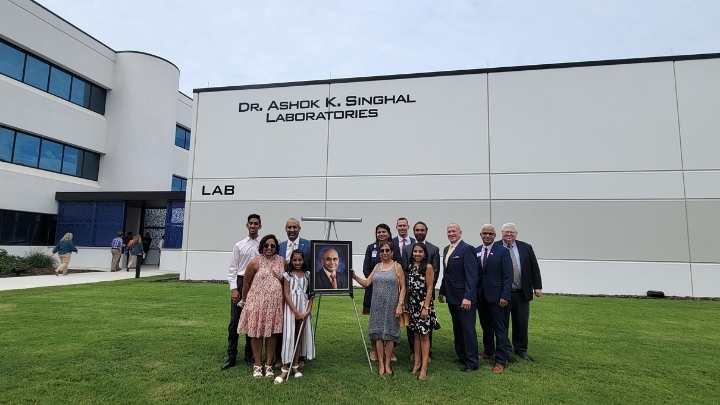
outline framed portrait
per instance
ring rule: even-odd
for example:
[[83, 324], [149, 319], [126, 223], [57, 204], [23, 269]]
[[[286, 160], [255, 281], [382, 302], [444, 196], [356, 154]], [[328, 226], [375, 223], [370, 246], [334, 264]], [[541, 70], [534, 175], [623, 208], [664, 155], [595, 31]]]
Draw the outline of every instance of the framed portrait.
[[352, 279], [351, 274], [352, 252], [352, 241], [347, 241], [311, 240], [311, 248], [313, 261], [312, 263], [311, 280], [314, 291], [316, 295], [329, 294], [347, 294], [352, 295]]

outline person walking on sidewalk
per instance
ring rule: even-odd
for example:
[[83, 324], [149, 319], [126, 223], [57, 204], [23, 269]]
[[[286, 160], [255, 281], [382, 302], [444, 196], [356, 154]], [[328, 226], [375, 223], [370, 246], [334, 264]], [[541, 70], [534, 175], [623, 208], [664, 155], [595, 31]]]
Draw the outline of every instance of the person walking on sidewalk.
[[54, 248], [52, 252], [58, 254], [60, 260], [60, 264], [55, 270], [56, 276], [62, 272], [62, 275], [67, 275], [68, 270], [70, 262], [71, 254], [73, 252], [77, 253], [78, 251], [73, 242], [72, 241], [73, 237], [72, 233], [66, 233]]

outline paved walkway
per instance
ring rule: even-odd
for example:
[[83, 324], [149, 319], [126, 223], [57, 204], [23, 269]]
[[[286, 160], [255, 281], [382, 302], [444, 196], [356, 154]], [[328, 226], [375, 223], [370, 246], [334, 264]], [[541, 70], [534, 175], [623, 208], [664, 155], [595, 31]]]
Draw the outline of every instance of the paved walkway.
[[[65, 276], [46, 275], [4, 278], [0, 278], [0, 291], [55, 286], [82, 284], [131, 279], [135, 277], [135, 273], [132, 269], [130, 272], [123, 271], [115, 272], [109, 272], [105, 271], [101, 272], [71, 273]], [[141, 278], [169, 274], [178, 274], [170, 271], [160, 271], [157, 266], [143, 266], [141, 273]]]

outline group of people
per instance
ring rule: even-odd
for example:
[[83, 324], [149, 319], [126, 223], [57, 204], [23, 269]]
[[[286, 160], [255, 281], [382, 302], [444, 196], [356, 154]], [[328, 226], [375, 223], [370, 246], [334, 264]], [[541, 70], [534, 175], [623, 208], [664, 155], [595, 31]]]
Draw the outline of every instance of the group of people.
[[[517, 240], [518, 230], [514, 223], [506, 223], [501, 228], [501, 240], [496, 241], [496, 228], [488, 223], [480, 228], [481, 246], [475, 247], [463, 241], [461, 225], [450, 223], [446, 230], [449, 244], [442, 250], [427, 240], [428, 225], [420, 220], [412, 228], [414, 237], [409, 236], [409, 220], [403, 217], [396, 220], [397, 237], [393, 237], [389, 226], [381, 223], [375, 227], [375, 241], [367, 246], [363, 264], [363, 275], [352, 273], [353, 280], [366, 289], [363, 301], [363, 313], [369, 315], [368, 333], [373, 345], [369, 357], [378, 363], [379, 375], [392, 375], [396, 347], [400, 341], [400, 328], [405, 325], [411, 352], [411, 371], [419, 380], [426, 380], [431, 353], [432, 331], [440, 328], [435, 309], [435, 290], [443, 262], [443, 275], [439, 293], [440, 302], [447, 302], [452, 321], [455, 353], [463, 371], [478, 371], [481, 360], [490, 361], [492, 373], [503, 373], [513, 354], [522, 360], [533, 361], [528, 354], [528, 327], [531, 299], [542, 296], [542, 284], [538, 262], [531, 244]], [[274, 382], [281, 383], [291, 375], [301, 376], [305, 360], [311, 360], [315, 353], [311, 323], [313, 296], [309, 266], [310, 241], [300, 238], [300, 221], [289, 218], [285, 227], [288, 239], [280, 244], [274, 235], [259, 236], [261, 222], [259, 214], [251, 214], [247, 221], [248, 236], [235, 244], [228, 276], [231, 293], [231, 317], [228, 327], [228, 350], [223, 369], [236, 365], [239, 334], [246, 334], [244, 360], [253, 366], [253, 377], [274, 377], [274, 360], [280, 357], [282, 366]], [[478, 351], [476, 328], [477, 317], [482, 329], [482, 353]], [[333, 254], [321, 257], [324, 268], [331, 268]], [[512, 342], [507, 336], [512, 327]]]
[[136, 274], [136, 278], [140, 278], [141, 267], [150, 249], [152, 242], [152, 238], [148, 231], [143, 237], [139, 234], [133, 236], [133, 232], [128, 232], [123, 236], [123, 232], [117, 232], [116, 237], [111, 242], [111, 272], [116, 272], [121, 270], [121, 260], [124, 255], [125, 259], [125, 267], [127, 272], [131, 268], [135, 268]]

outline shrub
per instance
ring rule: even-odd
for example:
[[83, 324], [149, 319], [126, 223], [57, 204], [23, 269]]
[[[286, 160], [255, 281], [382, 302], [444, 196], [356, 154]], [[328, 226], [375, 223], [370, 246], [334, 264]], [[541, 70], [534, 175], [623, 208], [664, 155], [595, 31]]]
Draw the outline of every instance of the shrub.
[[51, 256], [41, 251], [32, 251], [22, 258], [22, 264], [24, 264], [24, 267], [33, 268], [55, 268], [56, 264], [55, 259]]
[[8, 273], [14, 271], [17, 267], [22, 267], [20, 263], [21, 259], [15, 256], [8, 254], [6, 250], [0, 248], [0, 273]]

